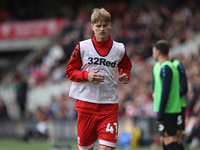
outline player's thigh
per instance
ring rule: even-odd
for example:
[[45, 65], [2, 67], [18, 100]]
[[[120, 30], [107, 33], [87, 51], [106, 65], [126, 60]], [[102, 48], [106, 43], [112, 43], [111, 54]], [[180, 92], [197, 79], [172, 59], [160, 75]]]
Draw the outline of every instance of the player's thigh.
[[178, 124], [177, 117], [178, 119], [178, 114], [166, 114], [164, 118], [164, 129], [168, 136], [176, 136], [178, 128]]
[[89, 146], [91, 148], [97, 140], [96, 126], [95, 115], [91, 114], [84, 113], [80, 112], [78, 112], [77, 127], [78, 143], [78, 145], [83, 147], [87, 147]]
[[179, 115], [175, 114], [176, 115], [170, 114], [165, 114], [164, 117], [164, 122], [163, 124], [159, 124], [158, 127], [158, 131], [159, 129], [160, 136], [164, 137], [165, 136], [176, 136], [176, 134], [178, 129], [177, 120], [177, 116]]
[[112, 148], [115, 148], [117, 146], [118, 132], [118, 114], [108, 114], [110, 115], [105, 115], [100, 117], [99, 119], [98, 130], [97, 128], [98, 134], [99, 144], [105, 146]]
[[174, 142], [177, 142], [177, 138], [178, 124], [180, 124], [180, 122], [178, 122], [178, 116], [181, 114], [165, 114], [164, 121], [164, 132], [165, 130], [164, 134], [165, 132], [163, 139], [164, 144], [167, 145]]

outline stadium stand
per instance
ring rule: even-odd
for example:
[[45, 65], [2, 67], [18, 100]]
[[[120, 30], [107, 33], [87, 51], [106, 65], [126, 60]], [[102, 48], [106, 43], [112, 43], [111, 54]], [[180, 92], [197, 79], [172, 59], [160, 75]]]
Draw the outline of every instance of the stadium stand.
[[[115, 1], [109, 0], [103, 3], [98, 2], [95, 5], [93, 1], [85, 1], [85, 5], [81, 2], [79, 6], [75, 5], [77, 0], [67, 2], [63, 1], [57, 2], [50, 1], [46, 7], [45, 2], [35, 1], [12, 0], [6, 1], [2, 1], [5, 7], [0, 9], [0, 28], [3, 29], [3, 25], [8, 24], [13, 24], [24, 23], [37, 24], [38, 20], [44, 22], [44, 26], [48, 23], [47, 19], [64, 19], [61, 30], [57, 30], [56, 34], [50, 34], [44, 37], [43, 35], [37, 36], [28, 34], [32, 38], [28, 37], [11, 39], [0, 39], [0, 70], [1, 68], [0, 79], [1, 83], [0, 88], [0, 97], [5, 103], [7, 107], [8, 113], [12, 121], [19, 119], [19, 113], [16, 102], [16, 93], [15, 88], [20, 79], [25, 77], [28, 87], [25, 120], [30, 122], [36, 120], [36, 110], [41, 109], [45, 112], [49, 120], [56, 120], [55, 124], [61, 125], [61, 121], [68, 121], [76, 119], [76, 112], [74, 109], [75, 102], [68, 97], [68, 91], [71, 83], [65, 76], [65, 68], [70, 56], [78, 41], [92, 37], [93, 33], [90, 29], [89, 14], [93, 7], [105, 7], [112, 15], [112, 29], [111, 33], [115, 40], [122, 42], [126, 45], [127, 52], [133, 64], [132, 77], [129, 86], [119, 85], [120, 116], [122, 119], [128, 117], [135, 118], [136, 125], [141, 126], [144, 117], [145, 119], [154, 118], [153, 106], [151, 94], [152, 90], [152, 67], [154, 63], [152, 59], [152, 44], [159, 39], [165, 38], [170, 41], [172, 46], [171, 53], [171, 57], [179, 59], [185, 67], [188, 79], [189, 91], [187, 97], [187, 111], [186, 126], [191, 124], [190, 121], [194, 114], [198, 117], [194, 111], [199, 102], [200, 84], [200, 71], [199, 67], [200, 61], [200, 8], [200, 0], [187, 1], [175, 0], [166, 0], [162, 2], [157, 0], [145, 1]], [[65, 138], [64, 134], [56, 135], [56, 139]], [[149, 133], [145, 140], [149, 140], [150, 136], [156, 133]], [[141, 129], [146, 130], [145, 124]], [[1, 32], [0, 38], [2, 38], [2, 29]], [[45, 35], [49, 33], [44, 32]], [[137, 121], [141, 117], [142, 119]]]

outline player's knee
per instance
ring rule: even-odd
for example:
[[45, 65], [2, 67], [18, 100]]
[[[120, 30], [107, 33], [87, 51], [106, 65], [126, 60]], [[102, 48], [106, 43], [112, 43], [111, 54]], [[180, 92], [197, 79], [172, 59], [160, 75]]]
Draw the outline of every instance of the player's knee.
[[116, 148], [106, 146], [100, 145], [100, 150], [114, 150]]
[[167, 145], [174, 142], [177, 142], [177, 136], [164, 136], [163, 139], [164, 144]]

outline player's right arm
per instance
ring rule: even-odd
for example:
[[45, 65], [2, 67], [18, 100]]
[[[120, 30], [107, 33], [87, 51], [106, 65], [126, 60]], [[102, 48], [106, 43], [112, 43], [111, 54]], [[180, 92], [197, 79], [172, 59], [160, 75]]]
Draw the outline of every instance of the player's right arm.
[[82, 65], [80, 54], [80, 47], [78, 44], [72, 53], [71, 56], [71, 57], [67, 66], [66, 71], [66, 77], [74, 82], [78, 82], [87, 81], [88, 79], [88, 73], [90, 72], [85, 71], [81, 71], [80, 69]]
[[104, 76], [99, 74], [98, 75], [99, 70], [91, 71], [93, 72], [81, 71], [80, 69], [82, 65], [80, 54], [80, 47], [78, 44], [72, 53], [71, 56], [71, 57], [66, 69], [66, 75], [71, 81], [76, 82], [89, 81], [95, 83], [100, 83], [104, 81]]
[[164, 117], [164, 112], [167, 104], [170, 91], [171, 84], [172, 78], [172, 70], [167, 65], [163, 67], [162, 68], [161, 73], [162, 85], [162, 89], [161, 98], [159, 110], [157, 114], [157, 121], [163, 121]]

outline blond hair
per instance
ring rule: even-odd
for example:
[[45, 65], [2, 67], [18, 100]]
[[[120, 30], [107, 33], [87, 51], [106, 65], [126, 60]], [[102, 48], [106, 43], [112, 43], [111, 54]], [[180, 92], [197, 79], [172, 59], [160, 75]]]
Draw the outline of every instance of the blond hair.
[[91, 16], [91, 22], [92, 24], [96, 23], [100, 21], [111, 22], [111, 17], [110, 13], [103, 8], [97, 8], [93, 9], [93, 12]]

